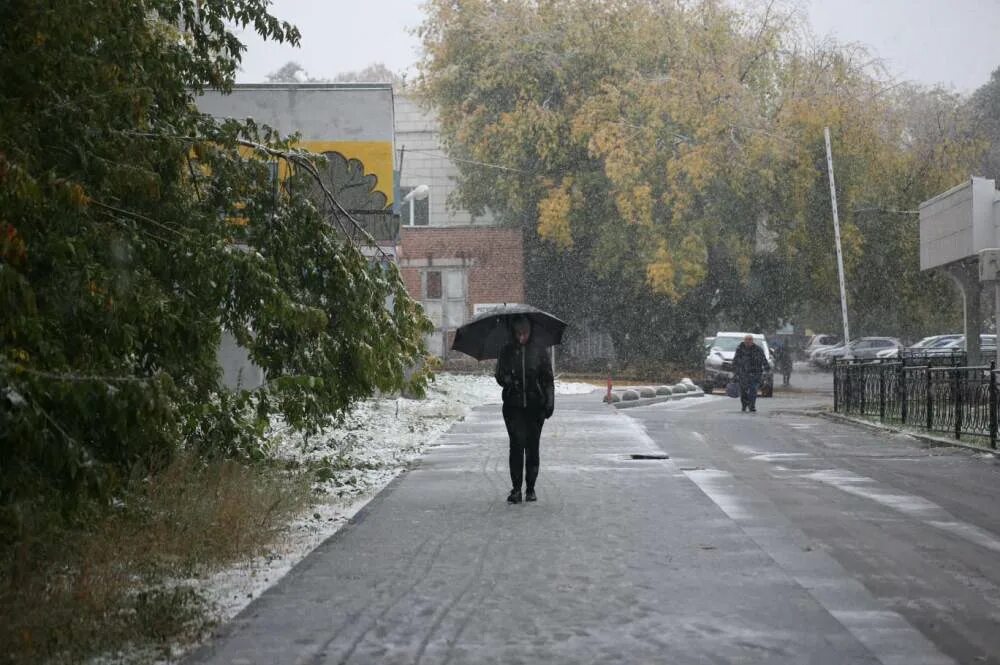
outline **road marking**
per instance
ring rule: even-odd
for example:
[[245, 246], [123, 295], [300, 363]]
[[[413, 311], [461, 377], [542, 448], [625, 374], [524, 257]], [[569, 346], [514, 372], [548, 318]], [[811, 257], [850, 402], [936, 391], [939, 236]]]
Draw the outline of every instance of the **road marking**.
[[[931, 641], [910, 625], [903, 616], [887, 608], [829, 554], [819, 550], [804, 551], [799, 544], [809, 540], [766, 496], [758, 496], [729, 472], [717, 469], [706, 469], [688, 466], [689, 460], [674, 459], [664, 463], [678, 469], [691, 481], [793, 580], [833, 617], [876, 658], [885, 665], [955, 665], [954, 661], [941, 653]], [[840, 481], [840, 486], [851, 487], [873, 481], [838, 469], [816, 472], [815, 480]], [[637, 436], [650, 447], [657, 447], [640, 421], [626, 416]], [[770, 461], [776, 454], [735, 445], [740, 450]]]
[[753, 460], [760, 461], [772, 462], [791, 459], [815, 459], [807, 453], [776, 453], [760, 451], [743, 445], [733, 445], [734, 450], [743, 454]]
[[931, 525], [959, 536], [971, 542], [975, 542], [983, 547], [996, 552], [1000, 552], [1000, 540], [995, 537], [989, 532], [977, 526], [962, 522], [950, 521], [928, 521]]
[[745, 506], [743, 501], [733, 493], [729, 492], [727, 488], [732, 485], [732, 474], [716, 469], [691, 469], [683, 473], [692, 481], [733, 520], [748, 520], [753, 515]]
[[848, 494], [868, 499], [906, 515], [933, 525], [934, 522], [954, 522], [949, 513], [936, 503], [912, 494], [889, 492], [873, 486], [877, 484], [875, 480], [838, 469], [833, 469], [803, 474], [804, 478], [816, 480], [835, 487]]
[[[987, 530], [972, 524], [958, 520], [940, 505], [917, 495], [900, 492], [882, 490], [874, 479], [836, 468], [800, 473], [799, 477], [824, 483], [851, 495], [870, 500], [937, 529], [942, 530], [957, 536], [970, 543], [1000, 553], [1000, 539]], [[760, 454], [751, 458], [756, 460], [770, 462], [781, 458], [782, 453]], [[779, 471], [787, 469], [776, 466]]]
[[749, 459], [760, 461], [772, 462], [780, 460], [794, 459], [811, 458], [807, 453], [763, 453], [761, 454], [754, 455]]
[[805, 535], [774, 507], [769, 510], [750, 510], [750, 506], [768, 505], [770, 501], [751, 503], [751, 497], [740, 491], [738, 483], [729, 472], [706, 469], [682, 472], [711, 500], [742, 529], [744, 533], [876, 658], [885, 665], [955, 665], [954, 661], [940, 652], [933, 643], [911, 625], [902, 615], [888, 609], [830, 555], [818, 550], [805, 552], [794, 543], [806, 540]]

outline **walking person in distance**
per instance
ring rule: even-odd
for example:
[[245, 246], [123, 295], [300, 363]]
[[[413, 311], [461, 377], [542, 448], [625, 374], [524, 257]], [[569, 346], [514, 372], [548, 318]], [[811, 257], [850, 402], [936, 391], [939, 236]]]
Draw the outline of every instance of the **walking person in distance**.
[[540, 465], [539, 444], [544, 421], [552, 415], [554, 408], [554, 380], [552, 367], [545, 348], [531, 343], [531, 321], [522, 315], [512, 321], [512, 338], [499, 353], [495, 373], [496, 381], [502, 386], [503, 414], [510, 445], [509, 460], [512, 488], [507, 498], [509, 503], [520, 503], [522, 499], [522, 480], [525, 486], [524, 498], [530, 502], [536, 500], [535, 487]]
[[742, 411], [756, 412], [757, 389], [761, 381], [763, 373], [769, 370], [770, 366], [763, 349], [755, 344], [753, 336], [748, 334], [737, 348], [733, 360], [734, 372], [739, 383]]
[[782, 386], [790, 386], [790, 378], [793, 367], [793, 363], [792, 354], [787, 341], [778, 344], [774, 349], [774, 358], [776, 362], [777, 369], [781, 374], [783, 379]]

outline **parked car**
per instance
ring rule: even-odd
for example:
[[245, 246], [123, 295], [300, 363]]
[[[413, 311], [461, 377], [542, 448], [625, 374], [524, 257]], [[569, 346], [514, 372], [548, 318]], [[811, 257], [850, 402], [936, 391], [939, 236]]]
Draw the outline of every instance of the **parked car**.
[[928, 350], [942, 346], [954, 340], [963, 337], [958, 333], [929, 336], [924, 338], [904, 349], [886, 349], [877, 353], [876, 357], [880, 359], [893, 358], [899, 357], [901, 353], [920, 355], [924, 353]]
[[[896, 338], [884, 337], [865, 337], [852, 341], [849, 346], [851, 358], [862, 360], [874, 359], [879, 351], [890, 350], [898, 351], [902, 347], [902, 343]], [[822, 362], [818, 363], [822, 367], [829, 367], [834, 360], [846, 357], [846, 348], [842, 347], [833, 350], [822, 356]]]
[[705, 336], [704, 339], [704, 348], [707, 352], [712, 346], [714, 342], [715, 338], [714, 336]]
[[[926, 355], [949, 355], [966, 351], [966, 339], [964, 335], [961, 335], [956, 338], [934, 347], [926, 349]], [[992, 334], [980, 334], [980, 350], [984, 353], [991, 354], [995, 354], [997, 346], [996, 335]]]
[[899, 349], [903, 348], [903, 344], [897, 338], [887, 337], [864, 337], [859, 340], [857, 345], [852, 348], [852, 354], [854, 358], [861, 359], [873, 359], [879, 351], [890, 350], [894, 350], [898, 353]]
[[819, 368], [824, 368], [830, 366], [830, 354], [835, 353], [839, 355], [843, 355], [843, 350], [845, 346], [844, 341], [831, 346], [819, 347], [811, 353], [809, 360], [810, 364]]
[[839, 336], [828, 334], [816, 334], [811, 336], [802, 351], [804, 358], [809, 359], [813, 353], [822, 347], [829, 348], [841, 342]]
[[[737, 347], [749, 333], [739, 332], [718, 332], [705, 360], [704, 366], [705, 374], [704, 388], [707, 393], [716, 388], [724, 388], [734, 378], [733, 367], [733, 358]], [[764, 372], [759, 390], [762, 397], [773, 397], [773, 371]], [[757, 334], [752, 334], [756, 345], [762, 348], [768, 361], [773, 369], [775, 363], [774, 356], [764, 336]]]

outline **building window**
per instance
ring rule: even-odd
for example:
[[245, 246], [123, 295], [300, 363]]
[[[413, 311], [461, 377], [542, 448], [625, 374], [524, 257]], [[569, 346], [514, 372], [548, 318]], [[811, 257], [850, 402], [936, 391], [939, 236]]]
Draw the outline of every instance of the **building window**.
[[425, 282], [425, 294], [424, 298], [430, 300], [440, 300], [442, 297], [442, 273], [439, 271], [429, 271], [425, 273], [426, 277]]
[[430, 207], [430, 195], [426, 198], [422, 200], [416, 200], [407, 202], [402, 200], [415, 187], [408, 187], [400, 186], [400, 213], [401, 221], [404, 225], [413, 226], [428, 226], [430, 219], [429, 211]]

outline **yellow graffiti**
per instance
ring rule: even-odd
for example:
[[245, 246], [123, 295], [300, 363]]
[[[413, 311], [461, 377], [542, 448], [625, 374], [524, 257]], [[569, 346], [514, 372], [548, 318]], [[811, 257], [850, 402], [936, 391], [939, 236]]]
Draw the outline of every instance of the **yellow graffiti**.
[[303, 141], [297, 146], [314, 153], [337, 152], [349, 159], [357, 159], [361, 161], [366, 175], [374, 175], [377, 179], [375, 190], [385, 195], [387, 204], [393, 203], [393, 145], [391, 141]]

